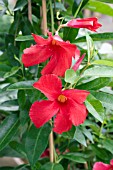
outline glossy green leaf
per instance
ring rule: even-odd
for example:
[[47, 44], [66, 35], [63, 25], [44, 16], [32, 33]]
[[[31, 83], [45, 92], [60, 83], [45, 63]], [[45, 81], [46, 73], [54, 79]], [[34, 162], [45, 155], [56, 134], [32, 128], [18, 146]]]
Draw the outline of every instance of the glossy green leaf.
[[104, 149], [96, 146], [97, 145], [91, 145], [92, 150], [99, 158], [103, 160], [107, 160], [108, 159], [108, 155]]
[[93, 116], [98, 120], [101, 122], [103, 122], [104, 113], [104, 109], [100, 101], [95, 98], [95, 97], [90, 94], [89, 96], [88, 94], [87, 100], [85, 102], [86, 106], [88, 110], [92, 115]]
[[105, 66], [101, 65], [103, 66], [95, 66], [86, 70], [85, 71], [83, 74], [83, 76], [92, 76], [95, 77], [93, 76], [104, 77], [113, 77], [113, 67], [109, 67]]
[[68, 69], [67, 71], [66, 69], [65, 76], [65, 81], [71, 84], [74, 84], [77, 78], [77, 76], [76, 72], [72, 69]]
[[18, 101], [19, 107], [23, 109], [25, 105], [26, 99], [25, 91], [23, 90], [19, 90], [18, 93]]
[[102, 141], [102, 144], [104, 148], [113, 154], [113, 140], [111, 139], [106, 139]]
[[[107, 32], [106, 33], [102, 33], [90, 34], [90, 36], [93, 40], [94, 41], [106, 41], [113, 40], [113, 33]], [[87, 37], [83, 36], [78, 38], [74, 41], [77, 42], [79, 43], [80, 42], [86, 42], [86, 38]]]
[[66, 154], [61, 156], [61, 158], [64, 158], [70, 160], [74, 162], [81, 163], [86, 163], [86, 160], [80, 156], [77, 155], [73, 153], [68, 153]]
[[[74, 0], [74, 2], [72, 8], [72, 13], [74, 17], [78, 17], [77, 16], [82, 9], [88, 2], [90, 0]], [[77, 14], [77, 15], [76, 16], [76, 14]]]
[[11, 67], [5, 64], [0, 64], [0, 71], [1, 71], [5, 72], [10, 71]]
[[32, 35], [28, 35], [24, 36], [19, 36], [14, 40], [19, 41], [26, 41], [33, 40], [33, 39]]
[[93, 91], [91, 92], [95, 97], [96, 98], [101, 101], [106, 108], [113, 109], [113, 95], [103, 92], [95, 92]]
[[19, 126], [19, 122], [18, 115], [14, 114], [12, 114], [9, 116], [1, 123], [0, 128], [0, 150], [1, 150], [6, 146], [8, 145], [10, 141], [14, 136], [17, 131]]
[[106, 86], [111, 82], [111, 78], [105, 77], [99, 77], [101, 78], [97, 78], [93, 80], [86, 83], [84, 83], [75, 87], [78, 89], [89, 90], [97, 90], [102, 88]]
[[87, 146], [86, 141], [84, 135], [79, 127], [76, 127], [76, 129], [73, 139], [74, 139], [80, 143], [81, 144], [85, 146]]
[[98, 1], [106, 3], [113, 3], [113, 0], [95, 0]]
[[113, 8], [109, 6], [109, 5], [102, 2], [101, 2], [94, 0], [90, 0], [85, 7], [86, 8], [94, 12], [98, 12], [105, 15], [113, 16]]
[[6, 89], [9, 90], [19, 90], [22, 89], [20, 90], [29, 89], [33, 89], [33, 86], [32, 86], [34, 82], [35, 81], [30, 80], [32, 81], [23, 81], [15, 83], [11, 85]]
[[82, 131], [85, 136], [93, 143], [94, 141], [93, 142], [93, 137], [89, 130], [84, 127], [82, 127]]
[[94, 44], [92, 39], [86, 31], [86, 39], [87, 45], [88, 59], [88, 63], [92, 57], [94, 53]]
[[105, 60], [96, 60], [91, 64], [96, 64], [109, 66], [113, 67], [113, 61]]
[[66, 40], [64, 41], [69, 40], [71, 43], [74, 42], [76, 37], [78, 33], [78, 29], [65, 27], [63, 33], [63, 40]]
[[27, 4], [27, 0], [17, 0], [16, 7], [15, 5], [14, 11], [16, 11], [22, 8]]
[[40, 128], [36, 128], [33, 124], [31, 127], [28, 132], [26, 140], [25, 147], [28, 159], [31, 165], [33, 166], [44, 151], [45, 150], [48, 143], [48, 138], [51, 131], [51, 127], [50, 124], [46, 124]]
[[14, 67], [12, 67], [11, 71], [6, 73], [4, 76], [4, 78], [7, 78], [13, 75], [14, 75], [19, 71], [20, 67], [16, 66]]
[[56, 163], [49, 163], [51, 162], [47, 163], [40, 168], [39, 170], [64, 170], [64, 169], [61, 164], [56, 164], [58, 163], [54, 164]]
[[26, 155], [24, 146], [20, 143], [19, 143], [16, 141], [11, 141], [9, 144], [9, 146], [17, 152], [21, 154], [23, 158], [26, 158]]

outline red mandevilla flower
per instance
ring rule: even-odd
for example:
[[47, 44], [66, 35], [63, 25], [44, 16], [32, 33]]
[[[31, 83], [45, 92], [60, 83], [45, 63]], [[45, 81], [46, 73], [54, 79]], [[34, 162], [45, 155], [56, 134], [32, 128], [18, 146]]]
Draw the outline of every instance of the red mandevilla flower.
[[48, 39], [45, 39], [40, 36], [33, 34], [31, 35], [33, 36], [36, 43], [37, 43], [36, 45], [32, 45], [30, 48], [26, 48], [24, 51], [24, 53], [22, 56], [22, 61], [26, 68], [27, 67], [35, 65], [36, 65], [45, 61], [48, 59], [51, 59], [42, 71], [42, 75], [49, 74], [53, 73], [59, 76], [63, 76], [66, 70], [70, 68], [71, 66], [72, 61], [72, 57], [78, 57], [78, 50], [76, 46], [77, 45], [72, 44], [71, 45], [69, 41], [63, 41], [58, 35], [52, 36], [52, 35], [49, 31], [49, 35]]
[[72, 68], [75, 72], [79, 67], [83, 60], [85, 56], [85, 54], [83, 54], [76, 62]]
[[72, 124], [76, 126], [80, 125], [81, 124], [85, 121], [87, 114], [87, 110], [84, 104], [83, 103], [88, 95], [89, 95], [89, 92], [84, 90], [71, 89], [69, 90], [62, 90], [62, 83], [60, 79], [55, 75], [51, 74], [47, 75], [45, 75], [40, 78], [37, 82], [33, 84], [33, 86], [42, 92], [49, 100], [47, 100], [37, 101], [33, 103], [30, 109], [30, 118], [37, 128], [41, 127], [42, 126], [47, 122], [54, 116], [56, 115], [56, 117], [54, 121], [54, 129], [53, 127], [54, 132], [56, 132], [60, 134], [63, 132], [68, 131], [72, 126]]
[[81, 19], [79, 18], [70, 20], [70, 21], [63, 25], [66, 26], [74, 28], [86, 28], [92, 31], [95, 31], [96, 33], [96, 29], [97, 29], [102, 26], [99, 22], [98, 24], [98, 19], [94, 17], [92, 18], [85, 18]]
[[106, 164], [102, 162], [96, 162], [93, 167], [93, 170], [113, 170], [113, 158], [110, 162], [110, 164]]

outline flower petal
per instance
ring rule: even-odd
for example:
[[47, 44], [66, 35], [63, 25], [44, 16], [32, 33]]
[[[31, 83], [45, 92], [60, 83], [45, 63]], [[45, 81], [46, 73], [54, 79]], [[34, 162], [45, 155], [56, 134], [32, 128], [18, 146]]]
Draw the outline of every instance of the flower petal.
[[67, 97], [71, 98], [72, 99], [78, 103], [82, 104], [85, 100], [86, 100], [87, 96], [91, 93], [85, 90], [84, 90], [70, 89], [68, 90], [66, 90], [62, 91], [62, 95], [63, 94]]
[[51, 55], [51, 50], [47, 47], [49, 46], [34, 45], [29, 48], [27, 48], [24, 50], [24, 54], [22, 56], [22, 61], [26, 68], [27, 67], [32, 66], [43, 62], [47, 60]]
[[51, 74], [47, 74], [49, 75], [45, 75], [41, 77], [38, 81], [33, 84], [34, 87], [39, 90], [43, 93], [44, 93], [44, 94], [49, 100], [53, 100], [56, 99], [61, 92], [62, 84], [61, 80], [55, 75]]
[[107, 164], [105, 164], [102, 162], [96, 162], [93, 167], [93, 170], [110, 170], [110, 168], [111, 166]]
[[79, 18], [71, 20], [64, 25], [69, 27], [76, 28], [86, 28], [92, 31], [97, 31], [95, 30], [102, 26], [99, 22], [98, 24], [98, 19], [94, 17], [92, 18], [82, 18], [84, 19]]
[[30, 109], [30, 113], [29, 114], [30, 118], [36, 127], [38, 128], [42, 126], [47, 122], [57, 113], [59, 109], [57, 103], [55, 102], [43, 100], [44, 101], [37, 101], [33, 103]]
[[60, 134], [67, 131], [71, 129], [72, 125], [72, 123], [69, 119], [69, 114], [68, 116], [67, 111], [66, 107], [64, 107], [66, 108], [62, 107], [56, 117], [54, 121], [54, 127], [53, 131], [59, 134]]
[[73, 125], [77, 126], [83, 123], [84, 123], [84, 122], [86, 119], [86, 117], [88, 113], [86, 108], [84, 104], [79, 104], [77, 103], [73, 100], [69, 99], [69, 104], [70, 102], [69, 107], [69, 115], [71, 122], [72, 120]]
[[85, 54], [83, 54], [77, 61], [72, 68], [75, 72], [79, 67], [83, 60], [85, 56]]
[[42, 37], [35, 34], [32, 34], [33, 37], [35, 41], [38, 45], [47, 45], [49, 41], [46, 39], [45, 39]]

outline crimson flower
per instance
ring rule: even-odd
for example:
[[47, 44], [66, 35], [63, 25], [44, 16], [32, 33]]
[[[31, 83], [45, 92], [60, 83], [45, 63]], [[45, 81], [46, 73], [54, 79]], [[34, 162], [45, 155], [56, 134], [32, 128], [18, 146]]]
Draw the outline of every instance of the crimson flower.
[[80, 125], [81, 124], [85, 121], [87, 114], [87, 110], [84, 104], [83, 103], [88, 95], [89, 95], [89, 92], [84, 90], [71, 89], [67, 90], [62, 90], [62, 83], [60, 79], [55, 75], [51, 74], [49, 74], [41, 77], [38, 81], [33, 84], [34, 87], [42, 92], [49, 100], [45, 100], [37, 101], [33, 103], [30, 109], [30, 118], [37, 128], [41, 127], [42, 126], [47, 122], [54, 116], [56, 115], [54, 122], [54, 126], [53, 131], [58, 133], [61, 134], [61, 133], [69, 130], [72, 126], [72, 124], [76, 126]]
[[79, 67], [83, 60], [85, 56], [85, 52], [76, 62], [72, 68], [75, 72]]
[[32, 45], [30, 48], [26, 48], [24, 51], [24, 53], [22, 56], [22, 61], [25, 66], [26, 67], [27, 67], [39, 64], [47, 60], [47, 59], [51, 59], [50, 60], [46, 66], [44, 68], [41, 73], [43, 74], [41, 75], [49, 74], [53, 73], [59, 76], [63, 76], [66, 70], [70, 68], [72, 61], [72, 57], [74, 57], [75, 58], [78, 54], [78, 50], [76, 46], [77, 45], [72, 44], [71, 45], [69, 41], [64, 41], [57, 35], [52, 36], [52, 35], [49, 31], [48, 34], [49, 35], [48, 39], [45, 39], [40, 36], [33, 34], [32, 35], [34, 39], [37, 44], [36, 45]]
[[110, 162], [110, 164], [106, 164], [102, 162], [96, 162], [93, 167], [93, 170], [113, 170], [113, 158]]
[[94, 17], [92, 18], [85, 18], [81, 19], [79, 18], [70, 20], [70, 21], [63, 25], [66, 26], [74, 28], [86, 28], [92, 31], [95, 31], [96, 33], [96, 29], [97, 29], [102, 26], [99, 22], [98, 24], [98, 19]]

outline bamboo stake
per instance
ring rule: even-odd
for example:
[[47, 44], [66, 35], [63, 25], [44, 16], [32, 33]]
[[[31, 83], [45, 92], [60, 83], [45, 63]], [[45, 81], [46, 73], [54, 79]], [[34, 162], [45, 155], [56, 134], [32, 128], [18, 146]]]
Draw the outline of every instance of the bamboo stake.
[[46, 4], [46, 0], [42, 0], [42, 18], [43, 16], [42, 20], [43, 24], [42, 23], [43, 28], [42, 26], [42, 31], [45, 36], [47, 35], [47, 17]]
[[32, 9], [31, 0], [28, 0], [28, 18], [31, 23], [32, 23]]

